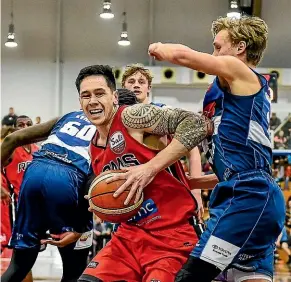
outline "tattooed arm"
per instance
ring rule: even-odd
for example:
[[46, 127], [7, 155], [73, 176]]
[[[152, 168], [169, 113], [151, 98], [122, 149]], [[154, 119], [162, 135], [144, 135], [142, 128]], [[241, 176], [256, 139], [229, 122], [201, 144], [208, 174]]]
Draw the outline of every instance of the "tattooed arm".
[[155, 170], [160, 171], [178, 160], [195, 147], [207, 136], [211, 133], [213, 123], [205, 117], [191, 112], [176, 108], [161, 108], [153, 105], [145, 104], [137, 104], [124, 109], [122, 113], [122, 120], [129, 132], [134, 134], [134, 132], [138, 131], [142, 133], [149, 133], [163, 136], [165, 135], [174, 134], [174, 140], [154, 158], [150, 162]]
[[126, 179], [126, 182], [114, 193], [114, 197], [117, 197], [130, 186], [130, 191], [124, 203], [126, 206], [135, 194], [135, 204], [140, 198], [143, 190], [154, 178], [160, 171], [166, 168], [178, 160], [197, 145], [207, 136], [212, 133], [212, 122], [205, 117], [180, 109], [160, 108], [153, 105], [143, 104], [138, 104], [124, 109], [122, 113], [122, 122], [132, 136], [139, 134], [149, 133], [163, 136], [173, 134], [174, 138], [169, 145], [158, 153], [155, 157], [145, 164], [133, 167], [126, 168], [127, 172], [116, 175], [107, 181], [107, 183], [121, 179]]

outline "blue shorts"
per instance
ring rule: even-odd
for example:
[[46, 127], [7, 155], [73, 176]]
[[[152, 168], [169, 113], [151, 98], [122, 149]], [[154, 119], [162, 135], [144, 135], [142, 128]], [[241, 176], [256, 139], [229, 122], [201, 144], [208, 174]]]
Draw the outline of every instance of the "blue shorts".
[[80, 212], [78, 204], [79, 200], [79, 193], [83, 186], [84, 180], [84, 175], [75, 168], [52, 160], [44, 160], [36, 159], [27, 167], [20, 190], [16, 219], [13, 229], [12, 235], [9, 246], [16, 249], [37, 248], [40, 246], [40, 239], [46, 238], [46, 230], [53, 234], [59, 234], [68, 231], [72, 231], [79, 228], [79, 214]]
[[245, 272], [253, 272], [262, 273], [272, 277], [273, 275], [274, 249], [275, 243], [284, 225], [285, 215], [285, 206], [283, 194], [273, 178], [266, 172], [259, 170], [236, 174], [227, 181], [219, 183], [212, 192], [210, 200], [210, 215], [205, 232], [202, 235], [198, 243], [191, 253], [192, 256], [199, 258], [212, 264], [223, 270], [231, 268], [236, 268]]

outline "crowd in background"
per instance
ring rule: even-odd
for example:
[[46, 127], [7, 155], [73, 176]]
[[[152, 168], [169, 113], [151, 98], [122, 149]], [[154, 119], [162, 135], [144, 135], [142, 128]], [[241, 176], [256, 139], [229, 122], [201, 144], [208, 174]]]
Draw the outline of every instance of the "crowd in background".
[[270, 129], [274, 131], [275, 132], [274, 139], [274, 149], [291, 149], [291, 113], [282, 123], [281, 121], [276, 115], [276, 113], [272, 113], [272, 115], [270, 121]]

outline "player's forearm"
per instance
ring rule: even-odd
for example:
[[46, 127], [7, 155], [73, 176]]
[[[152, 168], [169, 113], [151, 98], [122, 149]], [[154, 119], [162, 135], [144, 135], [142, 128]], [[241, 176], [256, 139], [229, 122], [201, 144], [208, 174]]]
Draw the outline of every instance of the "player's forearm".
[[155, 157], [148, 162], [149, 167], [151, 168], [157, 173], [168, 167], [178, 160], [187, 153], [188, 153], [188, 150], [182, 143], [175, 139], [173, 139], [169, 145], [164, 149], [159, 152]]
[[212, 56], [209, 54], [199, 52], [192, 49], [184, 45], [180, 44], [163, 44], [163, 47], [169, 52], [166, 52], [167, 55], [165, 59], [166, 60], [174, 64], [175, 64], [191, 68], [199, 71], [200, 70], [205, 71], [205, 67], [207, 67], [205, 63], [205, 60], [209, 60]]
[[1, 145], [1, 164], [5, 164], [13, 152], [17, 147], [34, 143], [45, 140], [49, 135], [58, 118], [56, 118], [47, 122], [37, 125], [31, 126], [31, 127], [19, 130], [7, 136], [3, 141]]
[[209, 190], [214, 189], [214, 188], [218, 182], [218, 180], [215, 174], [209, 174], [211, 175], [206, 175], [198, 177], [190, 177], [189, 181], [191, 190], [196, 189]]
[[15, 149], [17, 148], [17, 144], [16, 140], [13, 136], [11, 137], [10, 135], [6, 137], [1, 144], [1, 166], [3, 167], [7, 165], [10, 157]]

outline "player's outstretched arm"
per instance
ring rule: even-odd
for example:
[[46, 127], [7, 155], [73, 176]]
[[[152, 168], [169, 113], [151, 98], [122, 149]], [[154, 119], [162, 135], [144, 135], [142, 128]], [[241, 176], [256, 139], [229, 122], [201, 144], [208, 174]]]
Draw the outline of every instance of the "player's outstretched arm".
[[4, 166], [13, 152], [17, 147], [41, 141], [46, 139], [49, 135], [58, 118], [56, 118], [47, 122], [32, 126], [31, 127], [19, 130], [7, 136], [3, 141], [1, 145], [1, 164]]
[[209, 54], [196, 51], [184, 45], [180, 44], [163, 44], [159, 42], [151, 44], [148, 51], [150, 56], [152, 56], [156, 59], [162, 61], [166, 61], [193, 69], [199, 71], [212, 75], [223, 77], [226, 81], [230, 82], [236, 79], [244, 80], [253, 75], [249, 69], [243, 62], [236, 58], [232, 56], [214, 56]]

